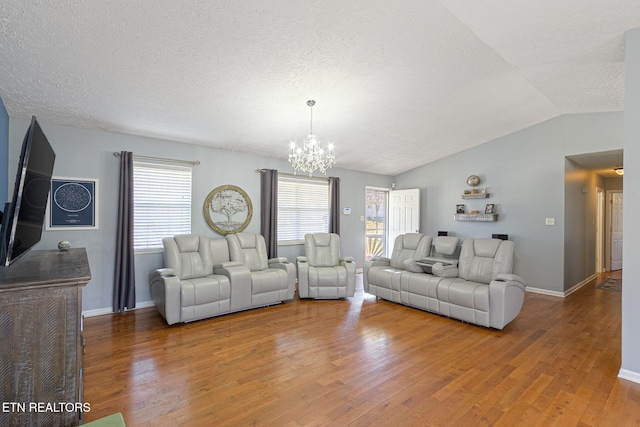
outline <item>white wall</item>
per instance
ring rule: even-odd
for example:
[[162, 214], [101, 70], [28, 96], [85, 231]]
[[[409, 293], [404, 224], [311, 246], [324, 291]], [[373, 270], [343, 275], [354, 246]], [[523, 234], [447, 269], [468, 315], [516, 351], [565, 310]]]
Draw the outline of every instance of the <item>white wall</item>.
[[640, 256], [640, 224], [637, 220], [637, 214], [640, 210], [640, 28], [628, 32], [626, 36], [626, 47], [625, 70], [626, 75], [625, 114], [624, 166], [625, 170], [623, 218], [624, 216], [623, 269], [622, 316], [622, 364], [620, 375], [640, 383], [640, 264], [638, 260]]
[[[595, 263], [589, 266], [584, 234], [584, 223], [576, 227], [565, 220], [565, 156], [623, 148], [623, 113], [567, 114], [438, 161], [414, 169], [396, 177], [396, 189], [421, 188], [422, 214], [421, 223], [423, 233], [434, 235], [438, 230], [446, 230], [463, 239], [470, 237], [490, 237], [494, 233], [507, 233], [516, 246], [514, 271], [524, 278], [528, 286], [560, 295], [588, 276], [588, 271], [595, 268]], [[500, 220], [490, 223], [454, 222], [455, 205], [463, 202], [470, 208], [483, 210], [486, 203], [495, 203]], [[484, 200], [462, 200], [461, 195], [467, 186], [466, 179], [471, 173], [482, 177], [481, 187], [486, 187], [492, 197]], [[565, 246], [574, 246], [574, 242], [579, 242], [572, 250], [571, 264], [566, 266], [571, 272], [565, 276]], [[581, 187], [583, 182], [594, 182], [583, 172], [576, 184]], [[555, 226], [545, 226], [545, 218], [555, 218]]]
[[[134, 154], [188, 160], [198, 160], [202, 163], [194, 168], [192, 232], [222, 238], [206, 224], [202, 209], [203, 202], [210, 191], [220, 185], [230, 184], [238, 186], [247, 192], [253, 204], [254, 212], [251, 222], [246, 231], [260, 233], [260, 174], [255, 171], [261, 168], [277, 169], [289, 173], [291, 169], [287, 161], [237, 152], [231, 152], [169, 141], [105, 132], [58, 126], [45, 123], [40, 123], [57, 155], [54, 170], [54, 176], [86, 178], [98, 178], [100, 187], [99, 202], [99, 229], [87, 231], [44, 231], [42, 240], [34, 249], [55, 249], [60, 240], [69, 240], [73, 247], [86, 247], [93, 278], [83, 292], [83, 311], [111, 308], [114, 270], [117, 188], [119, 177], [119, 159], [112, 153], [131, 150]], [[364, 257], [365, 225], [359, 218], [365, 213], [365, 189], [367, 185], [390, 186], [391, 177], [334, 168], [327, 175], [341, 177], [341, 207], [352, 207], [352, 215], [341, 215], [341, 238], [343, 254], [354, 257], [358, 267], [362, 267]], [[162, 266], [162, 253], [136, 255], [136, 302], [145, 302], [150, 300], [147, 278], [149, 272]], [[30, 123], [19, 120], [10, 120], [9, 133], [9, 178], [13, 182], [17, 165], [10, 160], [18, 159], [23, 137]], [[280, 247], [279, 256], [286, 256], [292, 261], [303, 252], [303, 246]], [[273, 149], [286, 151], [288, 146], [285, 140], [282, 145]]]

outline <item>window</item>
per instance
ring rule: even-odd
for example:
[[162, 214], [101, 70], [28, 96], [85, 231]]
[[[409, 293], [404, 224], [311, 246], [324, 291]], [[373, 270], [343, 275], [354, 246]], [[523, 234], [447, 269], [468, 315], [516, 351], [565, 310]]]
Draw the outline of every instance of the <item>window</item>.
[[304, 242], [304, 235], [308, 233], [328, 232], [329, 226], [329, 188], [328, 179], [278, 175], [278, 218], [277, 231], [279, 244], [299, 244]]
[[191, 232], [191, 196], [192, 168], [188, 166], [133, 159], [134, 202], [134, 248], [136, 252], [153, 251], [163, 248], [162, 243], [162, 238], [179, 234], [187, 234]]

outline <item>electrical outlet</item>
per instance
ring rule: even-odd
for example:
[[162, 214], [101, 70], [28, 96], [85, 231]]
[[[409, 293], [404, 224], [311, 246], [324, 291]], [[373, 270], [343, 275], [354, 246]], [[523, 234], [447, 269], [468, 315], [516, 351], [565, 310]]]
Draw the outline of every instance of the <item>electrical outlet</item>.
[[545, 218], [545, 225], [550, 226], [554, 226], [555, 224], [555, 218]]

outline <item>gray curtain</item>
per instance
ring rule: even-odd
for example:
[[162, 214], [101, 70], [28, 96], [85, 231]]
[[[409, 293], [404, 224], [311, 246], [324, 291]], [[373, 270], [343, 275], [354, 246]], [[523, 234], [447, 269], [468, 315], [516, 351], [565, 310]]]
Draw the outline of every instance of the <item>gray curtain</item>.
[[114, 287], [113, 302], [113, 311], [118, 312], [135, 308], [135, 278], [133, 236], [133, 152], [121, 151], [120, 156], [120, 189], [118, 209]]
[[329, 232], [332, 233], [340, 234], [340, 179], [336, 177], [329, 177]]
[[267, 250], [267, 254], [269, 258], [274, 258], [278, 256], [277, 253], [278, 248], [277, 243], [277, 215], [278, 183], [278, 174], [277, 170], [267, 169], [269, 170], [261, 170], [261, 234], [265, 239]]

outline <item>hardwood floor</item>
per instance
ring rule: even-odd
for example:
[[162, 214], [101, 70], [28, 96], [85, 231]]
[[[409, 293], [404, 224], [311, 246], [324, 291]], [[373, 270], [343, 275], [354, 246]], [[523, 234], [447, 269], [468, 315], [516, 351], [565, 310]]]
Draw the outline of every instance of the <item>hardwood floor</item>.
[[169, 328], [154, 308], [85, 319], [85, 401], [92, 404], [86, 422], [121, 411], [128, 426], [233, 426], [252, 425], [277, 426], [330, 425], [342, 426], [457, 425], [507, 425], [618, 426], [640, 425], [640, 384], [616, 378], [620, 365], [621, 293], [595, 288], [597, 279], [565, 299], [528, 293], [520, 316], [502, 331], [489, 330], [381, 300], [363, 293], [360, 283], [356, 297], [335, 301], [295, 301]]

